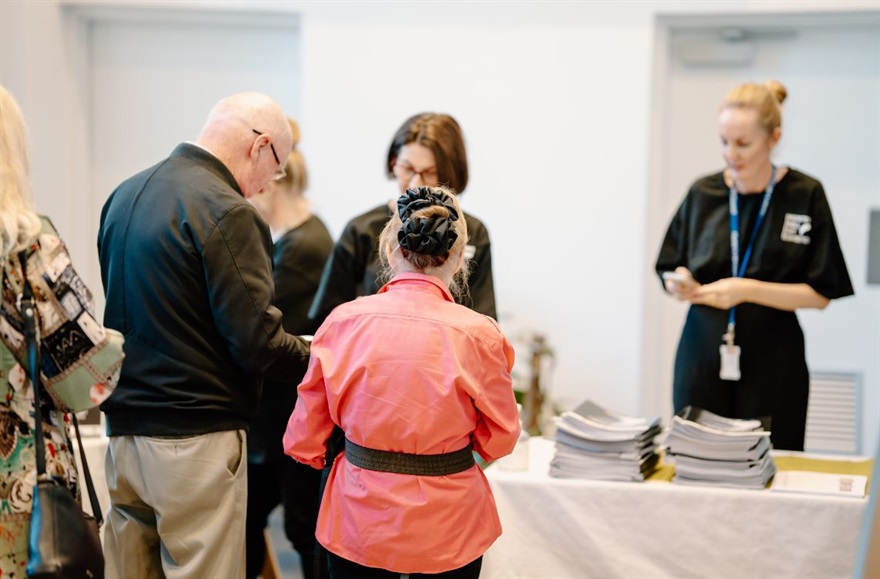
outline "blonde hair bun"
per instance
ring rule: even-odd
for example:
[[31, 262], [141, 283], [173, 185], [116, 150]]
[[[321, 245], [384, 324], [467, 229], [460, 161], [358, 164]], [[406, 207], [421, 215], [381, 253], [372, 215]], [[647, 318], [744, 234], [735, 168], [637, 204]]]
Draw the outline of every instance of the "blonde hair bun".
[[787, 90], [783, 84], [775, 80], [768, 80], [764, 82], [764, 86], [768, 89], [775, 98], [780, 105], [783, 104], [787, 97]]

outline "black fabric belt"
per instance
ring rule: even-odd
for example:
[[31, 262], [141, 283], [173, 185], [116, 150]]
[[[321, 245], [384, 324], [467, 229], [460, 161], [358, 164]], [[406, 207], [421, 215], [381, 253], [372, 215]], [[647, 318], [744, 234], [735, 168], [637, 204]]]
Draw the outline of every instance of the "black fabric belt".
[[360, 446], [345, 438], [345, 454], [347, 461], [356, 466], [369, 470], [402, 474], [426, 476], [442, 476], [454, 474], [465, 471], [475, 465], [472, 444], [453, 452], [429, 455], [421, 455], [371, 449]]

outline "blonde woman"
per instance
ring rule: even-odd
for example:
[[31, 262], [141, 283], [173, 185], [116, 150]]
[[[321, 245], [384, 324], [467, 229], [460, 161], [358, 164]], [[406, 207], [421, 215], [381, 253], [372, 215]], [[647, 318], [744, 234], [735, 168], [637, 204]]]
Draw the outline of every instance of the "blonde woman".
[[378, 246], [389, 280], [377, 293], [337, 306], [315, 334], [308, 371], [298, 390], [298, 400], [284, 436], [285, 451], [296, 460], [318, 469], [323, 467], [328, 436], [336, 425], [345, 432], [345, 450], [334, 463], [322, 499], [316, 538], [329, 552], [329, 572], [332, 578], [395, 578], [401, 575], [463, 578], [478, 578], [483, 554], [502, 532], [489, 484], [473, 457], [473, 450], [489, 462], [511, 452], [520, 432], [510, 373], [515, 353], [493, 319], [454, 302], [454, 295], [465, 291], [467, 230], [457, 199], [443, 188], [420, 187], [408, 190], [397, 200], [396, 210], [381, 233]]
[[[62, 369], [64, 360], [74, 363], [75, 355], [65, 346], [51, 340], [64, 331], [67, 344], [79, 340], [76, 347], [84, 345], [81, 335], [102, 336], [104, 332], [99, 323], [94, 320], [89, 291], [75, 283], [68, 253], [48, 219], [38, 215], [32, 205], [28, 173], [28, 162], [25, 121], [13, 96], [0, 85], [0, 245], [0, 260], [2, 264], [2, 318], [3, 338], [0, 342], [0, 577], [24, 577], [28, 557], [28, 543], [36, 470], [34, 408], [34, 391], [17, 359], [22, 358], [20, 320], [15, 304], [23, 280], [19, 254], [28, 256], [28, 279], [34, 280], [33, 268], [39, 260], [52, 263], [52, 286], [48, 293], [56, 292], [55, 302], [38, 304], [39, 335], [44, 342], [42, 371], [46, 375], [49, 358]], [[47, 474], [61, 481], [79, 498], [79, 489], [69, 434], [64, 416], [43, 388], [40, 401]], [[115, 383], [115, 378], [96, 385], [84, 399], [94, 407], [110, 394]], [[121, 349], [116, 349], [114, 362], [117, 372], [122, 359]], [[45, 342], [53, 342], [52, 356], [46, 356]], [[69, 320], [65, 315], [71, 311], [78, 311], [76, 320]], [[50, 279], [50, 273], [47, 267], [41, 278]], [[64, 303], [63, 312], [57, 304]]]
[[822, 183], [797, 169], [773, 164], [772, 153], [782, 137], [781, 105], [788, 93], [780, 83], [771, 81], [763, 84], [745, 83], [730, 90], [721, 105], [718, 122], [724, 170], [701, 178], [694, 182], [668, 228], [655, 265], [667, 291], [677, 299], [691, 302], [676, 356], [673, 387], [675, 412], [691, 404], [730, 418], [771, 417], [772, 444], [779, 449], [803, 450], [810, 377], [805, 360], [804, 337], [795, 311], [802, 308], [825, 308], [830, 300], [854, 294]]
[[[279, 504], [283, 505], [285, 535], [299, 554], [304, 579], [320, 579], [327, 576], [326, 564], [321, 559], [315, 567], [315, 529], [318, 511], [320, 472], [292, 460], [284, 454], [281, 441], [287, 422], [296, 402], [296, 385], [303, 378], [304, 370], [292, 377], [292, 384], [265, 379], [258, 415], [251, 421], [248, 432], [248, 506], [246, 535], [247, 579], [255, 578], [262, 572], [266, 550], [264, 532], [270, 514]], [[333, 248], [333, 241], [323, 221], [312, 212], [305, 194], [308, 183], [305, 159], [299, 146], [300, 132], [298, 123], [288, 118], [293, 139], [292, 149], [285, 165], [285, 177], [269, 182], [262, 193], [249, 199], [269, 225], [273, 243], [275, 305], [283, 314], [282, 323], [285, 331], [297, 335], [313, 335], [314, 328], [307, 314], [318, 286], [325, 263]]]

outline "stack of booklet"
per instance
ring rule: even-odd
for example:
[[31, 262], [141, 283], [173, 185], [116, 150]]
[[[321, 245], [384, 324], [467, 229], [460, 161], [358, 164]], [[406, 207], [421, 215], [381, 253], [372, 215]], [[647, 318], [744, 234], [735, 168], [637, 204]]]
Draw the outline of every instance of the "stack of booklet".
[[658, 466], [659, 460], [655, 438], [661, 431], [659, 417], [649, 419], [625, 416], [610, 411], [590, 401], [586, 401], [572, 411], [567, 411], [555, 419], [555, 453], [550, 465], [550, 476], [562, 478], [580, 478], [601, 480], [642, 481]]
[[688, 406], [675, 416], [664, 440], [666, 462], [675, 464], [675, 475], [672, 482], [686, 484], [702, 484], [743, 488], [763, 489], [776, 472], [776, 467], [770, 455], [770, 431], [765, 429], [760, 419], [748, 420], [726, 418], [702, 409]]

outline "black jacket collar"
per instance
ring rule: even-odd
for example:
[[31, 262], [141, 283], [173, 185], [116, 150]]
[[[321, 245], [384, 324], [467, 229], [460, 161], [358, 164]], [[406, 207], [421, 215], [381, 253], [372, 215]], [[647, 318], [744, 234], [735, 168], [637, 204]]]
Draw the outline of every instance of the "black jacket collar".
[[237, 182], [231, 172], [222, 161], [205, 149], [192, 143], [185, 142], [178, 145], [171, 154], [171, 157], [179, 157], [186, 158], [201, 165], [228, 183], [239, 195], [244, 196]]

